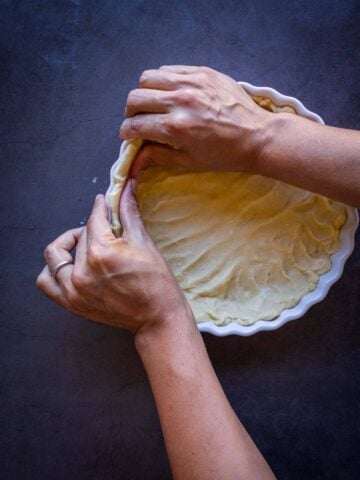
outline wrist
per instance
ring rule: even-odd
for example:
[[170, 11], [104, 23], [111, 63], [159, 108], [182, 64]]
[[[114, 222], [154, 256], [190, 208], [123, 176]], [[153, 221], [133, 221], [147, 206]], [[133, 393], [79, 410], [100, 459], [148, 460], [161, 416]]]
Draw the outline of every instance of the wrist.
[[136, 332], [134, 337], [136, 349], [141, 357], [147, 353], [151, 348], [161, 348], [162, 345], [177, 342], [180, 336], [186, 336], [193, 337], [200, 334], [191, 310], [190, 306], [186, 303], [183, 308], [166, 314], [157, 322], [150, 325], [145, 325]]
[[241, 109], [236, 121], [236, 140], [232, 153], [232, 157], [235, 162], [235, 166], [234, 170], [254, 174], [258, 173], [258, 165], [263, 149], [267, 142], [269, 134], [272, 129], [272, 120], [273, 114], [264, 110], [260, 107], [254, 104], [253, 108], [245, 123], [242, 119], [243, 113]]
[[294, 121], [298, 118], [294, 114], [286, 113], [269, 113], [267, 116], [262, 128], [260, 143], [254, 163], [254, 169], [252, 173], [273, 177], [276, 172], [274, 172], [274, 164], [273, 159], [278, 157], [287, 136], [287, 132]]

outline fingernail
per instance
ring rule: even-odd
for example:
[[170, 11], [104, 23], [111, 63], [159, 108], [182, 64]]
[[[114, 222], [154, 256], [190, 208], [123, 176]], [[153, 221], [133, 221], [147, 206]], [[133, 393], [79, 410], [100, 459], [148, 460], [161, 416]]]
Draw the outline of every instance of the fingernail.
[[135, 178], [131, 178], [130, 181], [131, 183], [131, 187], [134, 194], [136, 194], [137, 190], [138, 183]]
[[97, 198], [94, 200], [99, 201], [103, 198], [103, 194], [97, 194], [96, 197]]

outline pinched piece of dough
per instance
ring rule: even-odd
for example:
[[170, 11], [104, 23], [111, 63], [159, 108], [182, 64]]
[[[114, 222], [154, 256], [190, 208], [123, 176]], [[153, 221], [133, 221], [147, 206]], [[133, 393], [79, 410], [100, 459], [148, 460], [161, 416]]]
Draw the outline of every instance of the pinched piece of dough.
[[125, 184], [132, 163], [143, 142], [141, 139], [133, 139], [135, 140], [128, 141], [123, 152], [121, 154], [112, 171], [112, 175], [113, 187], [107, 198], [111, 214], [111, 224], [114, 235], [118, 238], [121, 234], [121, 226], [119, 214], [119, 205], [121, 194]]

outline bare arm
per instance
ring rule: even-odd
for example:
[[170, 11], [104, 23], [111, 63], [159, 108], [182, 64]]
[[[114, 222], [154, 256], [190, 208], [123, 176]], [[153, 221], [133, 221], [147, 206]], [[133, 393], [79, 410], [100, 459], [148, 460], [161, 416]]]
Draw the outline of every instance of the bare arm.
[[[274, 479], [271, 470], [237, 418], [226, 398], [212, 367], [189, 306], [172, 273], [144, 229], [130, 182], [128, 182], [121, 200], [120, 215], [124, 232], [122, 238], [115, 238], [108, 222], [106, 205], [103, 196], [98, 196], [86, 227], [66, 232], [45, 248], [46, 265], [37, 280], [37, 285], [52, 299], [75, 314], [106, 324], [128, 329], [134, 333], [136, 345], [149, 377], [154, 394], [175, 479], [207, 480], [216, 479]], [[74, 265], [68, 264], [58, 272], [55, 279], [50, 273], [61, 262], [72, 259], [70, 252], [75, 248], [76, 252]]]
[[136, 178], [144, 168], [151, 165], [175, 163], [191, 169], [239, 171], [262, 174], [356, 206], [360, 206], [360, 132], [325, 126], [291, 114], [267, 112], [255, 104], [246, 92], [232, 78], [206, 67], [166, 66], [156, 70], [150, 70], [143, 73], [140, 79], [140, 88], [130, 92], [127, 103], [126, 118], [121, 127], [121, 138], [139, 137], [155, 142], [142, 149], [135, 160], [131, 173]]
[[267, 140], [256, 164], [255, 171], [266, 176], [270, 176], [290, 184], [312, 191], [360, 208], [360, 132], [327, 126], [323, 126], [307, 119], [289, 114], [274, 114], [269, 120], [267, 131]]
[[174, 478], [181, 480], [219, 480], [248, 480], [268, 480], [275, 478], [270, 468], [238, 419], [230, 405], [214, 372], [201, 337], [193, 321], [187, 323], [185, 329], [179, 317], [175, 328], [161, 331], [154, 335], [139, 335], [136, 339], [136, 345], [148, 374], [159, 414]]

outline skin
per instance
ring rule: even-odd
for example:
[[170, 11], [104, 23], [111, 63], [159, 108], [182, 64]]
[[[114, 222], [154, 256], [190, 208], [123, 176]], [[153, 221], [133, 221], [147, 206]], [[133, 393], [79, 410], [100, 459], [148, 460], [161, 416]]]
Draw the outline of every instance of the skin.
[[[174, 479], [275, 479], [273, 473], [235, 414], [226, 398], [212, 367], [191, 311], [172, 273], [144, 229], [134, 194], [136, 182], [144, 169], [152, 165], [178, 164], [188, 169], [242, 171], [270, 176], [356, 206], [360, 206], [360, 137], [358, 132], [322, 126], [293, 115], [269, 113], [257, 106], [240, 86], [230, 77], [205, 67], [170, 66], [144, 72], [140, 79], [139, 88], [129, 93], [121, 135], [125, 139], [140, 137], [147, 141], [136, 158], [120, 202], [120, 216], [124, 231], [122, 238], [114, 238], [107, 219], [107, 208], [103, 195], [97, 197], [86, 227], [67, 231], [47, 246], [44, 253], [46, 265], [37, 280], [37, 285], [47, 296], [75, 314], [102, 323], [130, 330], [134, 335], [135, 345], [149, 377], [160, 418]], [[62, 261], [72, 259], [72, 249], [76, 250], [74, 263], [61, 269], [54, 279], [50, 273]]]
[[358, 207], [360, 206], [360, 132], [321, 125], [293, 114], [267, 112], [254, 103], [244, 89], [231, 78], [208, 67], [164, 66], [159, 69], [145, 71], [140, 78], [139, 87], [129, 93], [125, 112], [126, 118], [121, 127], [120, 134], [123, 139], [139, 137], [150, 142], [139, 153], [132, 167], [131, 177], [138, 178], [142, 170], [152, 165], [166, 165], [173, 163], [192, 169], [243, 171], [268, 176]]
[[[104, 197], [98, 194], [86, 227], [67, 231], [47, 246], [44, 253], [46, 265], [37, 279], [37, 285], [47, 296], [75, 314], [101, 323], [127, 329], [134, 333], [136, 347], [148, 375], [158, 410], [174, 479], [190, 480], [247, 479], [271, 480], [275, 478], [270, 468], [240, 422], [229, 404], [213, 369], [190, 308], [172, 273], [151, 240], [144, 228], [133, 191], [134, 181], [127, 182], [120, 204], [120, 216], [124, 232], [122, 238], [115, 238], [108, 222], [108, 212]], [[50, 273], [62, 261], [70, 259], [72, 249], [76, 249], [74, 265], [67, 265], [58, 272], [55, 280]]]

